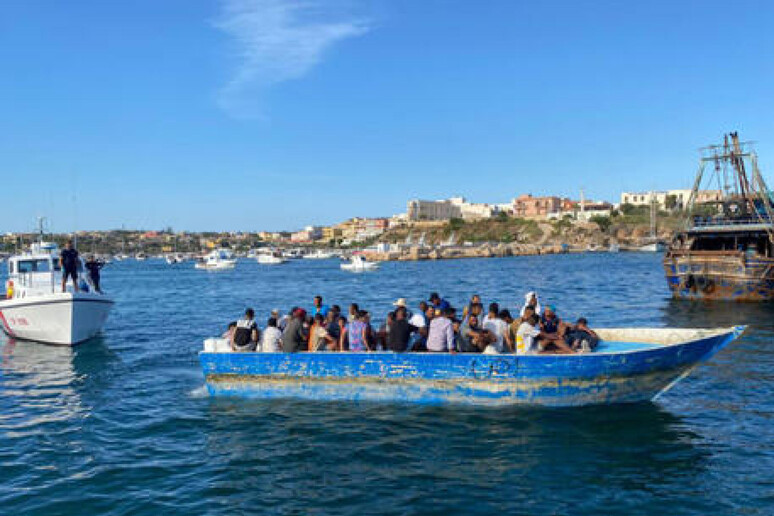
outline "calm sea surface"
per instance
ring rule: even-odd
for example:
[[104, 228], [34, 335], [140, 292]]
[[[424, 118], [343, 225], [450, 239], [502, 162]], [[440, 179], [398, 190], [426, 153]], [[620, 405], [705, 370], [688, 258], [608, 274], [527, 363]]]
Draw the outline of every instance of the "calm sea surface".
[[[385, 264], [379, 272], [359, 275], [339, 271], [337, 262], [304, 260], [273, 268], [244, 260], [231, 272], [210, 273], [156, 261], [115, 263], [104, 270], [104, 285], [118, 300], [103, 337], [71, 349], [0, 339], [0, 515], [319, 514], [717, 514], [774, 515], [774, 305], [700, 304], [670, 301], [657, 256], [621, 253]], [[472, 292], [513, 309], [530, 289], [537, 289], [566, 319], [586, 315], [592, 326], [721, 326], [749, 323], [750, 331], [654, 404], [588, 409], [483, 409], [460, 407], [211, 399], [206, 395], [197, 356], [203, 338], [219, 333], [248, 306], [254, 306], [262, 324], [272, 307], [310, 306], [314, 293], [343, 306], [353, 301], [376, 314], [385, 314], [394, 298], [406, 297], [414, 304], [435, 290], [460, 307]]]

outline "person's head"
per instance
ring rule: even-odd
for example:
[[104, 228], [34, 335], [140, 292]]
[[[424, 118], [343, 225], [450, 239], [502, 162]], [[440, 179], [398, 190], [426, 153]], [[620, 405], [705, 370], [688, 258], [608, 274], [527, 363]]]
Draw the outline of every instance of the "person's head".
[[468, 319], [468, 326], [471, 328], [476, 328], [478, 325], [478, 321], [479, 323], [478, 317], [475, 315], [470, 315]]
[[544, 310], [544, 314], [547, 319], [551, 319], [555, 317], [556, 317], [556, 313], [555, 306], [553, 305], [547, 305]]
[[428, 320], [430, 320], [435, 317], [435, 308], [431, 306], [428, 306], [425, 311], [425, 316], [426, 316]]
[[246, 318], [251, 320], [252, 319], [254, 318], [254, 310], [251, 308], [247, 308], [245, 312], [245, 314]]
[[495, 302], [489, 304], [489, 314], [492, 318], [496, 317], [499, 312], [499, 304]]
[[424, 301], [421, 301], [418, 306], [419, 310], [423, 313], [426, 313], [428, 308], [428, 303]]
[[577, 320], [576, 325], [580, 327], [587, 327], [588, 323], [586, 318], [582, 317]]
[[232, 330], [237, 327], [237, 322], [235, 321], [233, 321], [228, 324], [227, 330]]
[[509, 323], [512, 321], [512, 317], [508, 309], [501, 309], [498, 314], [498, 318], [505, 321]]
[[280, 315], [280, 311], [277, 309], [273, 309], [271, 312], [270, 317], [275, 319], [275, 321], [279, 319], [281, 314]]
[[339, 327], [343, 327], [342, 328], [347, 324], [347, 318], [343, 316], [339, 316], [337, 320]]
[[321, 313], [320, 315], [319, 313], [314, 315], [314, 323], [318, 325], [320, 325], [323, 323], [324, 319], [324, 318]]
[[436, 306], [441, 304], [441, 300], [439, 294], [436, 292], [431, 293], [431, 294], [429, 298], [429, 302]]
[[370, 314], [368, 311], [364, 310], [360, 310], [358, 313], [358, 319], [365, 322], [369, 322], [370, 320]]
[[481, 303], [481, 300], [480, 295], [476, 294], [474, 294], [473, 296], [472, 294], [470, 301], [471, 305], [479, 303]]
[[341, 309], [339, 305], [335, 304], [331, 306], [330, 311], [331, 312], [332, 312], [335, 314], [339, 314], [341, 313]]
[[532, 291], [531, 291], [526, 294], [525, 295], [525, 300], [526, 304], [532, 306], [536, 306], [538, 302], [537, 296], [536, 292]]
[[452, 324], [453, 330], [456, 334], [457, 333], [460, 331], [460, 320], [456, 319], [452, 319]]
[[293, 313], [296, 318], [302, 321], [305, 321], [307, 316], [306, 311], [300, 308], [296, 308], [294, 312]]
[[394, 311], [390, 311], [392, 312], [388, 312], [387, 317], [387, 321], [388, 323], [394, 321], [395, 319], [395, 315], [396, 315]]
[[531, 305], [527, 305], [526, 307], [525, 305], [523, 316], [522, 315], [523, 320], [527, 321], [531, 315], [535, 314], [535, 307]]
[[326, 314], [325, 319], [326, 323], [331, 323], [334, 322], [337, 318], [337, 313], [331, 310]]
[[357, 316], [358, 312], [360, 311], [357, 303], [352, 303], [351, 305], [350, 303], [349, 312], [352, 316], [353, 315]]
[[533, 312], [529, 317], [527, 320], [528, 323], [533, 326], [537, 325], [539, 321], [539, 318], [536, 313]]
[[274, 317], [270, 317], [267, 322], [267, 326], [270, 327], [277, 327], [277, 319]]
[[483, 304], [479, 302], [475, 303], [473, 303], [470, 308], [470, 314], [480, 315], [483, 311]]
[[450, 308], [446, 308], [442, 311], [442, 315], [450, 319], [454, 319], [456, 311], [452, 308], [448, 307]]
[[322, 306], [322, 297], [318, 295], [314, 297], [314, 306], [318, 308]]
[[396, 320], [401, 320], [406, 319], [407, 315], [407, 312], [406, 307], [400, 306], [402, 307], [399, 307], [395, 310], [394, 315]]
[[73, 244], [72, 240], [67, 240], [65, 245], [66, 249], [72, 249], [73, 245]]

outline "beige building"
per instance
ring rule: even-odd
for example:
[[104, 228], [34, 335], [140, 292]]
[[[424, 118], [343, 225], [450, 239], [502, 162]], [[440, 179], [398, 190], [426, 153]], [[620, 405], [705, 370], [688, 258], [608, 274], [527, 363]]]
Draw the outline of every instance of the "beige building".
[[[625, 192], [621, 194], [621, 204], [627, 204], [635, 206], [649, 206], [653, 203], [657, 205], [659, 209], [667, 209], [667, 199], [673, 196], [675, 209], [682, 209], [688, 203], [691, 193], [691, 189], [677, 189], [675, 190], [643, 192]], [[715, 201], [720, 200], [722, 196], [722, 192], [718, 190], [703, 190], [698, 192], [695, 202], [700, 203]]]
[[470, 203], [463, 197], [453, 197], [448, 199], [433, 201], [415, 199], [408, 202], [407, 207], [407, 218], [412, 221], [427, 220], [447, 220], [453, 218], [462, 218], [466, 220], [473, 220], [486, 218], [490, 218], [500, 211], [498, 205], [483, 203]]

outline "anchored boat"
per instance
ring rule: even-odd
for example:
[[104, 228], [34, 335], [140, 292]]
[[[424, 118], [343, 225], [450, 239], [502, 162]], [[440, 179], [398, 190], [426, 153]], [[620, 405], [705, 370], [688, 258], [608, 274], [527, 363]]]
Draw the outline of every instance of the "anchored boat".
[[653, 400], [691, 372], [701, 362], [708, 359], [743, 333], [744, 327], [720, 329], [616, 329], [596, 330], [602, 340], [594, 353], [567, 355], [491, 355], [460, 353], [370, 353], [328, 352], [275, 353], [231, 352], [226, 339], [207, 339], [199, 358], [210, 394], [258, 398], [298, 398], [318, 400], [364, 400], [427, 403], [462, 403], [486, 405], [523, 405], [568, 406], [639, 402]]
[[5, 298], [0, 301], [0, 322], [6, 334], [15, 338], [64, 345], [73, 345], [93, 337], [103, 328], [114, 302], [109, 296], [95, 292], [71, 291], [61, 292], [60, 271], [57, 245], [41, 241], [33, 244], [29, 253], [11, 257], [8, 262], [8, 278]]
[[686, 209], [687, 219], [684, 228], [675, 234], [663, 261], [668, 285], [674, 297], [693, 299], [711, 299], [745, 301], [774, 300], [774, 200], [757, 166], [757, 157], [749, 142], [740, 142], [736, 132], [725, 136], [724, 144], [703, 148], [698, 173]]
[[215, 249], [203, 257], [198, 259], [194, 266], [196, 269], [211, 270], [227, 270], [234, 269], [237, 262], [236, 258], [233, 258], [233, 254], [230, 250], [221, 248], [222, 249]]

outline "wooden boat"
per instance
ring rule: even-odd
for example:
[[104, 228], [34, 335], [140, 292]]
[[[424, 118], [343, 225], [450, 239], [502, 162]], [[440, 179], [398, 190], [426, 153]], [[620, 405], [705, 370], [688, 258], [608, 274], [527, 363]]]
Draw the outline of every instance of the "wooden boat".
[[[737, 133], [730, 133], [722, 144], [704, 149], [695, 183], [686, 208], [687, 219], [684, 228], [675, 234], [663, 262], [668, 285], [675, 298], [748, 301], [774, 300], [774, 201], [757, 166], [757, 157], [748, 143], [740, 143]], [[705, 183], [718, 189], [700, 190]], [[706, 164], [713, 164], [709, 173], [705, 173]], [[746, 162], [752, 171], [748, 178]]]
[[579, 406], [586, 405], [641, 402], [653, 400], [691, 372], [701, 362], [708, 359], [743, 333], [744, 327], [720, 329], [607, 329], [598, 331], [602, 340], [594, 353], [569, 355], [501, 355], [430, 353], [337, 353], [333, 352], [297, 353], [230, 353], [226, 339], [208, 339], [199, 357], [210, 394], [258, 398], [299, 398], [317, 400], [363, 400], [441, 404]]

